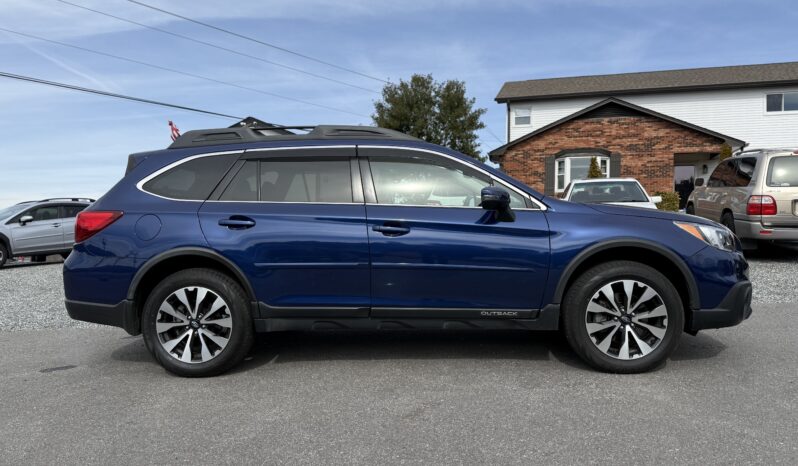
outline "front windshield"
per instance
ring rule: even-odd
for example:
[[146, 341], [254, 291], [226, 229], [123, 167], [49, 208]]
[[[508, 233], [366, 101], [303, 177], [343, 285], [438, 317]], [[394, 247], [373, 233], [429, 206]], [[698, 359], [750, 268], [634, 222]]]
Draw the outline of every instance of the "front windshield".
[[572, 189], [569, 200], [573, 202], [589, 203], [630, 202], [648, 202], [649, 200], [637, 183], [633, 181], [608, 181], [606, 182], [576, 183]]
[[22, 210], [25, 206], [18, 205], [15, 205], [0, 209], [0, 220], [3, 220], [13, 215]]

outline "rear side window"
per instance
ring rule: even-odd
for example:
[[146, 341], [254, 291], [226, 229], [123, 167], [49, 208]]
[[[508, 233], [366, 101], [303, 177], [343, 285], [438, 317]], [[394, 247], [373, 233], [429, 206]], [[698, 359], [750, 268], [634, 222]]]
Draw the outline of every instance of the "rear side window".
[[756, 166], [757, 160], [755, 157], [748, 157], [739, 159], [737, 164], [738, 168], [737, 173], [736, 186], [741, 187], [747, 187], [751, 183]]
[[314, 202], [347, 203], [353, 202], [352, 184], [350, 163], [348, 159], [339, 160], [260, 160], [260, 200], [266, 202]]
[[61, 218], [73, 218], [77, 216], [77, 214], [87, 207], [83, 205], [65, 205], [61, 207], [61, 215], [60, 213]]
[[798, 156], [783, 156], [772, 158], [768, 169], [767, 180], [767, 185], [774, 187], [794, 187], [798, 186]]
[[238, 153], [233, 155], [206, 156], [187, 161], [170, 169], [146, 182], [142, 188], [146, 191], [156, 195], [173, 199], [188, 200], [197, 200], [204, 201], [210, 194], [238, 157]]
[[709, 187], [726, 187], [735, 186], [737, 182], [736, 177], [737, 177], [736, 160], [729, 160], [724, 162], [723, 162], [715, 169], [710, 178], [707, 185]]
[[302, 203], [353, 203], [353, 198], [350, 160], [346, 159], [308, 159], [301, 160], [291, 159], [278, 159], [255, 161], [247, 161], [231, 181], [219, 199], [229, 201], [297, 202]]

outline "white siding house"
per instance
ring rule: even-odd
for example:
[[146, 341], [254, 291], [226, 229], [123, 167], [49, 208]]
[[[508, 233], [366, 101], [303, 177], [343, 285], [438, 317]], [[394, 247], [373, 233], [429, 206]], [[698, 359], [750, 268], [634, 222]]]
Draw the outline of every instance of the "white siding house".
[[[720, 133], [731, 135], [748, 143], [749, 147], [798, 147], [798, 110], [766, 111], [766, 96], [772, 94], [787, 94], [790, 99], [793, 95], [798, 96], [798, 85], [773, 88], [722, 89], [701, 91], [652, 93], [648, 94], [613, 94], [612, 96], [623, 100]], [[509, 142], [603, 100], [608, 96], [598, 96], [513, 102], [509, 104]], [[516, 124], [516, 120], [523, 123], [529, 124]]]

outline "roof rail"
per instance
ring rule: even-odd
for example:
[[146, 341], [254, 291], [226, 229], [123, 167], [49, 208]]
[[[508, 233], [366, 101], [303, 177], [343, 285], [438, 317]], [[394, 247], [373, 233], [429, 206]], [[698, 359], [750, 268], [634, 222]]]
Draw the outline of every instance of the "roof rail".
[[[335, 125], [287, 126], [261, 126], [211, 129], [189, 131], [177, 138], [168, 148], [172, 149], [264, 141], [297, 140], [328, 140], [349, 138], [354, 139], [378, 139], [411, 140], [418, 141], [419, 139], [394, 130], [379, 127]], [[305, 131], [305, 134], [296, 134], [296, 130]]]
[[42, 202], [61, 201], [84, 202], [93, 202], [97, 201], [95, 199], [78, 197], [74, 198], [63, 197], [61, 198], [52, 198], [44, 199], [37, 201], [30, 201], [33, 202]]

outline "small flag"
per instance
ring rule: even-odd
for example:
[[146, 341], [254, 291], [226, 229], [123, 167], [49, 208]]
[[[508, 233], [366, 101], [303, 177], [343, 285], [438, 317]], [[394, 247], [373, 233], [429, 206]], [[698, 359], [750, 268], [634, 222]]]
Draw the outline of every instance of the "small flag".
[[167, 122], [169, 126], [171, 131], [171, 138], [173, 142], [179, 137], [180, 137], [180, 131], [172, 121], [171, 120]]

